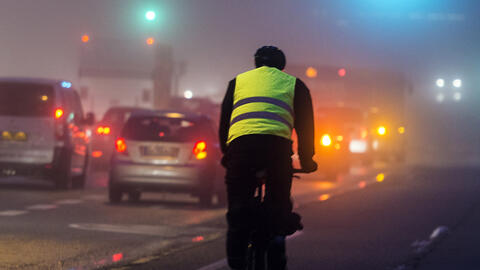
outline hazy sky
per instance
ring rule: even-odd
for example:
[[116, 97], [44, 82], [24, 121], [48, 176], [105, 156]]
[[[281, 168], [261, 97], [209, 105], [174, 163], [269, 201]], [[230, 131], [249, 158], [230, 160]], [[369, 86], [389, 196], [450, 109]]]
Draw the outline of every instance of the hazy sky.
[[[87, 32], [93, 39], [106, 38], [143, 41], [149, 35], [155, 35], [158, 41], [170, 44], [174, 47], [175, 60], [187, 62], [187, 72], [181, 82], [181, 88], [190, 88], [198, 92], [213, 94], [223, 93], [226, 82], [237, 73], [252, 67], [252, 54], [260, 45], [275, 44], [284, 50], [290, 63], [325, 64], [348, 66], [376, 66], [401, 70], [414, 77], [431, 76], [451, 72], [462, 73], [478, 61], [479, 22], [477, 1], [405, 0], [382, 1], [378, 0], [325, 1], [317, 0], [181, 0], [159, 1], [124, 0], [0, 0], [0, 74], [5, 75], [26, 75], [64, 77], [75, 80], [79, 58], [80, 35]], [[144, 21], [144, 12], [149, 9], [157, 10], [159, 21], [150, 25]]]

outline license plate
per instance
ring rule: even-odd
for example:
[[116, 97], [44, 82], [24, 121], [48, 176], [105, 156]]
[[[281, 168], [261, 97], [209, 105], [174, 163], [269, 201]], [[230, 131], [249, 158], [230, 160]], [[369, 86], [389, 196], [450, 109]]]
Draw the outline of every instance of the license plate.
[[141, 151], [142, 155], [147, 156], [169, 157], [171, 158], [173, 157], [177, 157], [179, 153], [179, 148], [175, 147], [154, 146], [153, 146], [146, 146], [141, 148]]

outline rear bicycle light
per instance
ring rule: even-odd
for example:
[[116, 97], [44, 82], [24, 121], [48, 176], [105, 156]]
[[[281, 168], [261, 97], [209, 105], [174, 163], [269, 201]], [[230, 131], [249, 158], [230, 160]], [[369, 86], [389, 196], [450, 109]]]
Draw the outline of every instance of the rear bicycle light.
[[115, 142], [115, 147], [118, 153], [127, 154], [127, 147], [126, 142], [124, 138], [118, 138]]
[[207, 145], [205, 141], [197, 141], [193, 149], [193, 154], [194, 154], [196, 159], [199, 160], [205, 159], [207, 156]]

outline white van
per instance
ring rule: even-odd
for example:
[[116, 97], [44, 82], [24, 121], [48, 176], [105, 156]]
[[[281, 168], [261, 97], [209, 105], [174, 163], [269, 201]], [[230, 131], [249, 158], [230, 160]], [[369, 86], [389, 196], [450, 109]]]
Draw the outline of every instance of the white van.
[[19, 175], [38, 176], [45, 177], [53, 182], [58, 189], [80, 188], [84, 186], [88, 164], [89, 152], [89, 137], [85, 127], [93, 124], [94, 120], [93, 114], [84, 115], [80, 99], [71, 82], [42, 79], [34, 79], [0, 78], [0, 175], [8, 176]]

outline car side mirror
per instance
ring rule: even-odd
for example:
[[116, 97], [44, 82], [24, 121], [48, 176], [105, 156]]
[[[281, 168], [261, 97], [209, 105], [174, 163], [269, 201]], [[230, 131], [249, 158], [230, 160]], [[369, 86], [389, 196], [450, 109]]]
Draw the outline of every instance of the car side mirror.
[[88, 113], [87, 113], [85, 118], [84, 120], [84, 124], [88, 126], [91, 126], [95, 124], [95, 117], [94, 113], [90, 112]]

